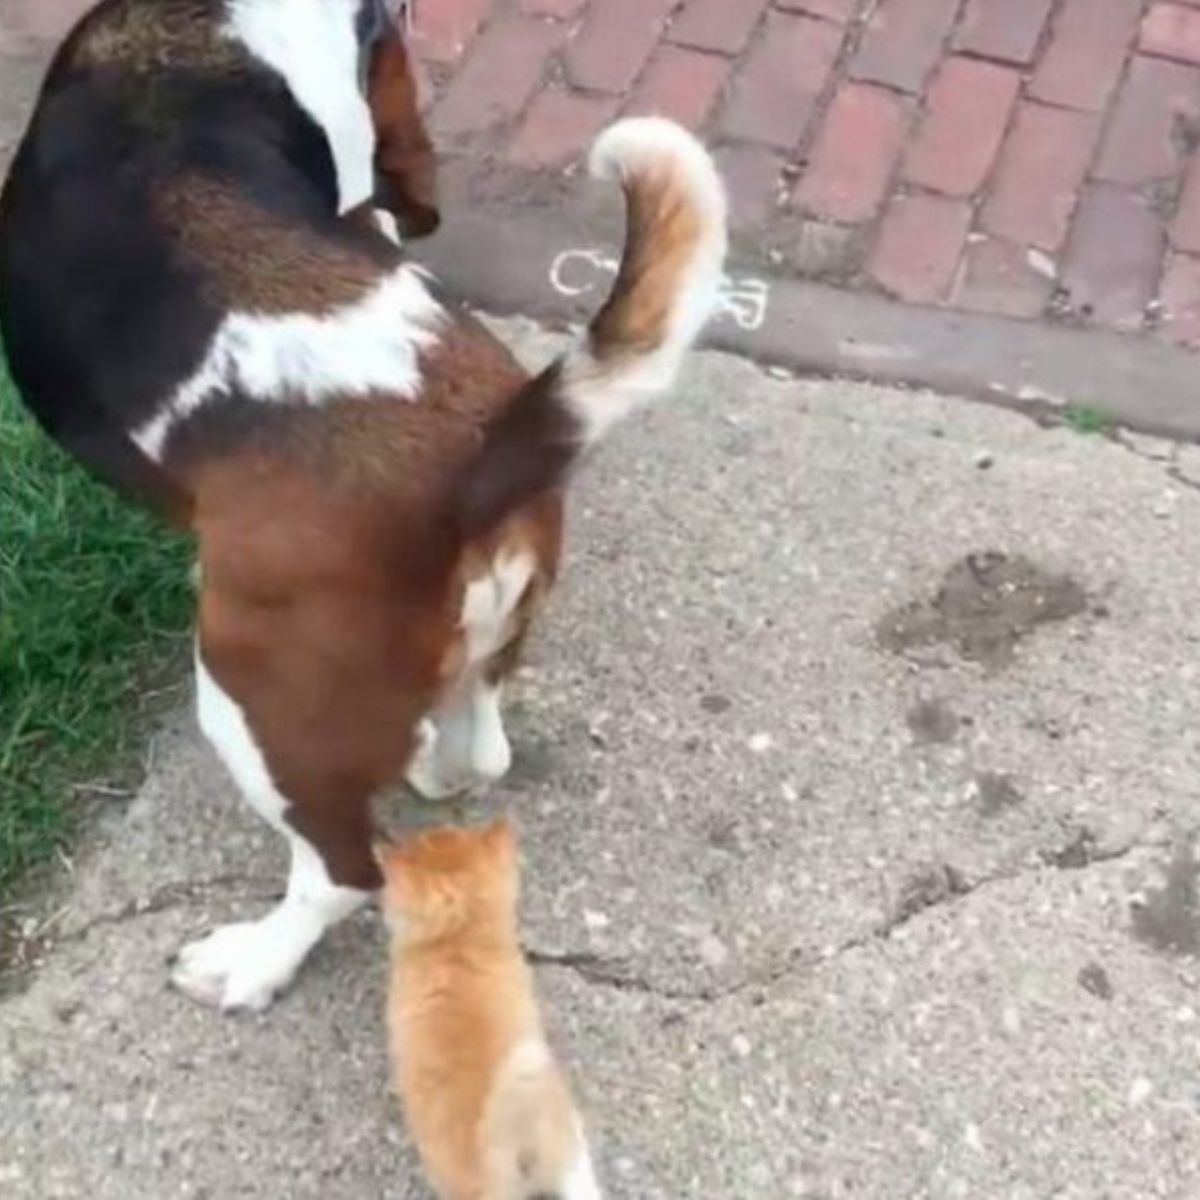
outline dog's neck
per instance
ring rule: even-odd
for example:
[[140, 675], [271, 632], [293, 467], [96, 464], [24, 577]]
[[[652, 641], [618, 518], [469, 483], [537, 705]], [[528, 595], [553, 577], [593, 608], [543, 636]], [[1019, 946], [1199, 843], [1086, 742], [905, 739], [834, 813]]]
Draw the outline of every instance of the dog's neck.
[[[374, 195], [376, 135], [370, 109], [360, 83], [361, 62], [359, 24], [362, 0], [227, 0], [223, 33], [243, 46], [282, 77], [296, 102], [324, 131], [336, 172], [340, 214], [366, 203]], [[391, 11], [393, 0], [367, 0]]]

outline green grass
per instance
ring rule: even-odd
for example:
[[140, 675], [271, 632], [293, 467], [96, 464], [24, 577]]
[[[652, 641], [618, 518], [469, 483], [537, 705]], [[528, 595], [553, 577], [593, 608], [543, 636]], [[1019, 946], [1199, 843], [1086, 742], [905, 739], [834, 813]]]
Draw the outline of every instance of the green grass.
[[1064, 410], [1063, 417], [1064, 424], [1078, 433], [1086, 435], [1104, 434], [1111, 428], [1112, 422], [1103, 412], [1088, 405], [1070, 405]]
[[187, 543], [91, 480], [54, 447], [22, 409], [0, 359], [0, 897], [28, 867], [47, 857], [69, 836], [80, 813], [84, 784], [127, 778], [146, 707], [143, 699], [149, 679], [163, 680], [166, 665], [179, 662], [191, 608]]

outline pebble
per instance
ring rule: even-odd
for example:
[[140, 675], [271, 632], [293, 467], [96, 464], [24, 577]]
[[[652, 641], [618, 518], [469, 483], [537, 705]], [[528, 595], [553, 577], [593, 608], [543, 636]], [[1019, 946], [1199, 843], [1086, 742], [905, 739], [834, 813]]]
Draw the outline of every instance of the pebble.
[[709, 934], [701, 939], [698, 948], [700, 956], [707, 966], [714, 968], [719, 968], [729, 961], [729, 951], [725, 944], [714, 934]]

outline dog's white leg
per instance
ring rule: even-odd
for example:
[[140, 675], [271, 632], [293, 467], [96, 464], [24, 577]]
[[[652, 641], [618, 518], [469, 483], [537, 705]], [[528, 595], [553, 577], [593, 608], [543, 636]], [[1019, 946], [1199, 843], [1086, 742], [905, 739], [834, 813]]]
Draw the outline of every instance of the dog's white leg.
[[172, 983], [194, 999], [226, 1009], [247, 1008], [261, 1010], [285, 987], [324, 932], [364, 903], [370, 893], [334, 884], [317, 850], [284, 822], [288, 802], [277, 790], [238, 704], [219, 687], [197, 654], [196, 667], [198, 716], [201, 728], [226, 765], [251, 805], [289, 840], [291, 863], [286, 895], [276, 908], [259, 920], [224, 926], [179, 951], [172, 974]]
[[428, 800], [442, 799], [481, 784], [495, 782], [507, 774], [512, 762], [511, 746], [504, 729], [500, 706], [501, 688], [478, 680], [469, 686], [463, 694], [422, 724], [417, 750], [406, 774], [410, 785]]
[[276, 908], [259, 920], [226, 925], [179, 951], [171, 981], [190, 998], [228, 1010], [243, 1008], [262, 1011], [277, 993], [288, 985], [304, 959], [328, 928], [364, 904], [370, 893], [333, 884], [320, 857], [304, 838], [290, 833], [291, 864], [286, 895]]

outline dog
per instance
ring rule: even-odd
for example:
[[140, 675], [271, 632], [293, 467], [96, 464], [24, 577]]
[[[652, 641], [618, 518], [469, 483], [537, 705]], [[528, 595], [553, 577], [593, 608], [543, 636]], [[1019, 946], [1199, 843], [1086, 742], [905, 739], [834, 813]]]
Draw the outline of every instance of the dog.
[[251, 805], [288, 840], [291, 864], [284, 899], [263, 918], [222, 927], [178, 952], [171, 980], [191, 998], [225, 1009], [265, 1009], [327, 929], [365, 903], [382, 882], [371, 848], [370, 797], [403, 778], [432, 798], [501, 778], [512, 761], [499, 696], [559, 567], [564, 489], [575, 466], [619, 419], [669, 387], [712, 307], [726, 250], [726, 197], [710, 158], [693, 136], [661, 118], [623, 120], [601, 133], [590, 156], [593, 174], [619, 182], [627, 202], [626, 248], [612, 294], [570, 351], [531, 378], [499, 341], [454, 302], [376, 224], [375, 209], [391, 211], [402, 231], [425, 233], [438, 222], [435, 172], [393, 0], [103, 0], [71, 33], [55, 58], [0, 200], [0, 327], [17, 389], [50, 436], [97, 476], [191, 531], [197, 543], [196, 698], [200, 727]]
[[544, 1034], [532, 974], [521, 951], [517, 914], [519, 879], [516, 843], [509, 823], [500, 820], [482, 828], [434, 829], [375, 847], [384, 880], [381, 908], [392, 935], [387, 1014], [393, 1085], [428, 1176], [443, 1200], [599, 1200], [600, 1196], [580, 1116]]

